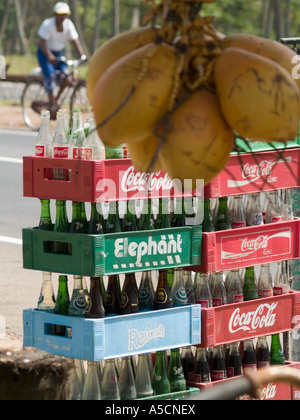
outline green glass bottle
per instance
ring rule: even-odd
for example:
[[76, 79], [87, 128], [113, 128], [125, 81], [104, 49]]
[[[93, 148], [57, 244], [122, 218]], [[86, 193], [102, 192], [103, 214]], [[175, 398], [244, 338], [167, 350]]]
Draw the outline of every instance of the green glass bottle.
[[153, 379], [152, 382], [152, 387], [155, 394], [158, 395], [167, 394], [171, 392], [171, 388], [167, 373], [165, 361], [165, 351], [160, 351], [156, 352], [156, 359]]
[[151, 203], [151, 199], [149, 199], [144, 201], [143, 211], [140, 218], [139, 227], [138, 225], [139, 230], [150, 230], [154, 229], [154, 224], [152, 214]]
[[48, 199], [42, 199], [40, 200], [41, 204], [41, 214], [38, 228], [41, 230], [45, 230], [49, 231], [53, 230], [53, 226], [50, 211], [50, 200]]
[[[68, 315], [69, 313], [70, 300], [68, 288], [68, 277], [65, 275], [60, 275], [59, 278], [59, 283], [57, 296], [54, 311], [55, 314], [64, 315]], [[59, 325], [55, 325], [55, 333], [56, 335], [65, 336], [66, 334], [66, 327], [64, 326]]]
[[231, 229], [231, 225], [229, 215], [227, 204], [227, 197], [220, 197], [219, 200], [219, 205], [216, 220], [216, 231], [225, 230]]
[[123, 218], [122, 227], [122, 231], [124, 232], [133, 231], [137, 231], [138, 229], [136, 221], [135, 208], [135, 201], [127, 201], [126, 206], [126, 212]]
[[[56, 200], [56, 219], [55, 223], [54, 228], [53, 227], [54, 232], [69, 232], [69, 223], [66, 216], [66, 205], [65, 201], [60, 200]], [[68, 251], [68, 244], [63, 242], [58, 242], [54, 241], [53, 244], [53, 252], [56, 253], [61, 253], [66, 254]]]
[[168, 378], [170, 383], [171, 388], [171, 392], [184, 391], [186, 390], [186, 381], [181, 361], [181, 357], [180, 355], [179, 348], [175, 348], [177, 349], [171, 349], [171, 354], [168, 374]]
[[154, 222], [154, 229], [158, 229], [169, 228], [171, 227], [169, 213], [168, 208], [168, 204], [167, 199], [161, 199], [160, 197], [159, 202], [159, 212]]
[[247, 267], [245, 273], [244, 285], [243, 289], [244, 301], [248, 301], [256, 299], [258, 299], [258, 293], [255, 280], [254, 268], [253, 266], [251, 267]]
[[91, 234], [103, 234], [104, 219], [102, 214], [98, 212], [99, 204], [97, 207], [97, 203], [91, 203], [91, 215], [89, 223], [88, 233]]
[[86, 226], [82, 217], [82, 203], [80, 202], [73, 202], [72, 205], [72, 220], [70, 230], [71, 233], [87, 233]]
[[270, 364], [273, 365], [285, 365], [286, 362], [284, 357], [282, 348], [280, 340], [280, 336], [279, 334], [275, 334], [271, 336], [271, 341], [270, 360]]
[[210, 199], [206, 199], [205, 197], [204, 202], [204, 218], [202, 224], [202, 231], [205, 232], [213, 232], [215, 231], [212, 220], [212, 217], [210, 205]]
[[108, 234], [111, 233], [116, 233], [121, 232], [121, 227], [119, 215], [118, 205], [118, 201], [114, 201], [116, 202], [111, 202], [109, 206], [109, 214], [105, 224], [104, 233]]

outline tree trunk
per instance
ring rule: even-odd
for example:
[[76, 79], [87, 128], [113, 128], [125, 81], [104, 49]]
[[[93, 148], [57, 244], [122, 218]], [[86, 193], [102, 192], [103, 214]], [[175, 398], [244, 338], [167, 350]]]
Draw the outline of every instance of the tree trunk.
[[14, 0], [16, 16], [17, 19], [16, 24], [17, 31], [21, 47], [21, 53], [24, 55], [29, 55], [30, 53], [29, 48], [28, 41], [25, 34], [23, 16], [21, 7], [20, 2], [20, 0]]
[[72, 12], [74, 23], [78, 32], [81, 43], [84, 50], [87, 55], [89, 55], [89, 50], [87, 46], [85, 41], [84, 34], [81, 23], [80, 18], [78, 11], [78, 4], [77, 0], [70, 0], [70, 4]]
[[102, 0], [98, 0], [96, 17], [96, 21], [95, 25], [94, 34], [92, 42], [92, 52], [93, 54], [98, 47], [100, 35], [101, 25], [101, 16]]
[[5, 7], [3, 16], [0, 28], [0, 53], [2, 54], [4, 53], [2, 45], [2, 39], [4, 35], [6, 28], [8, 20], [9, 13], [12, 0], [7, 0], [5, 4]]
[[278, 41], [284, 34], [283, 30], [282, 11], [282, 4], [281, 0], [273, 0], [274, 4], [274, 15], [275, 17], [274, 26], [276, 38]]
[[118, 34], [119, 34], [120, 28], [120, 1], [118, 0], [113, 0], [113, 34], [114, 36]]

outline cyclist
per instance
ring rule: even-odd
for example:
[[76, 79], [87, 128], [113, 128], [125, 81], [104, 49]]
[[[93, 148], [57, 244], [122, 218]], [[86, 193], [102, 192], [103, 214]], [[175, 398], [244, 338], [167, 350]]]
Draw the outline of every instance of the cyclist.
[[[85, 55], [79, 39], [78, 33], [73, 23], [68, 17], [71, 13], [69, 6], [63, 2], [57, 2], [54, 7], [54, 16], [43, 21], [38, 31], [39, 41], [37, 56], [40, 67], [41, 67], [44, 79], [44, 85], [49, 97], [51, 118], [55, 119], [57, 108], [56, 100], [66, 86], [71, 84], [72, 80], [68, 76], [69, 73], [67, 64], [59, 60], [63, 56], [63, 51], [68, 41], [71, 41], [77, 50], [81, 57]], [[56, 98], [54, 92], [57, 70], [61, 77], [61, 88]]]

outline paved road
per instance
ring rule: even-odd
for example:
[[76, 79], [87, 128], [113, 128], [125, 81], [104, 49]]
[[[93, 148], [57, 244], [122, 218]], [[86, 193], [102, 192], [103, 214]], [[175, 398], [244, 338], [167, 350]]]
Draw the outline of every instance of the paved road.
[[32, 134], [28, 131], [0, 129], [0, 288], [2, 297], [0, 303], [0, 341], [3, 334], [2, 328], [4, 319], [7, 327], [6, 333], [7, 337], [22, 337], [22, 310], [36, 306], [41, 284], [41, 273], [37, 271], [26, 270], [22, 268], [22, 228], [36, 226], [39, 220], [40, 212], [40, 204], [38, 199], [30, 198], [23, 198], [22, 156], [33, 155], [36, 134]]

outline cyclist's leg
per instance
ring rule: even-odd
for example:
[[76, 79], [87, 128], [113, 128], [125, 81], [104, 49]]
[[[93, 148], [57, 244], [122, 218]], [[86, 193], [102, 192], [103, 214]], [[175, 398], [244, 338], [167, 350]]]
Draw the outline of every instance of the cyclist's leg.
[[44, 86], [48, 94], [49, 98], [50, 106], [55, 105], [56, 105], [56, 99], [54, 96], [53, 92], [54, 92], [56, 76], [55, 71], [55, 66], [50, 63], [49, 62], [46, 56], [41, 50], [39, 47], [38, 50], [37, 55], [40, 66], [41, 67], [44, 79]]

